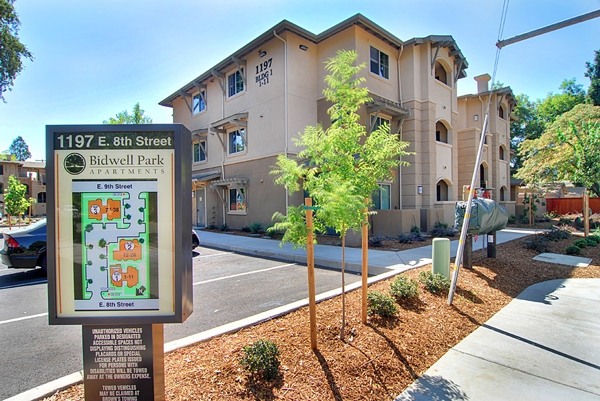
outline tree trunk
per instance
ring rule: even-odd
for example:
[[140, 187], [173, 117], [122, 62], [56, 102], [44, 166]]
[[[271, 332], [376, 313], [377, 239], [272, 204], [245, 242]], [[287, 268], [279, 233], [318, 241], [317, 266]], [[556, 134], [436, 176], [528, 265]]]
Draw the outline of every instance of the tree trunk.
[[345, 339], [345, 234], [342, 237], [342, 262], [341, 266], [342, 278], [342, 318], [340, 334], [340, 338], [343, 342]]

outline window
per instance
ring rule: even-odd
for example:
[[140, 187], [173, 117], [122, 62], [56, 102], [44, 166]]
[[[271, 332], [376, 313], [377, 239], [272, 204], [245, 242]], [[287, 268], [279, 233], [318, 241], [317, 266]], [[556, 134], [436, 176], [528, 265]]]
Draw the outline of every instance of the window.
[[386, 54], [371, 46], [370, 49], [370, 71], [375, 74], [387, 79], [389, 79], [389, 56]]
[[376, 131], [379, 127], [385, 123], [387, 123], [389, 127], [390, 125], [391, 127], [390, 120], [388, 119], [383, 117], [379, 117], [375, 118], [375, 116], [371, 114], [371, 123], [372, 127], [371, 132]]
[[449, 200], [448, 195], [448, 186], [446, 182], [442, 180], [437, 183], [436, 188], [436, 200], [439, 201], [447, 201]]
[[4, 194], [4, 192], [3, 183], [0, 183], [0, 194]]
[[502, 160], [506, 160], [505, 157], [505, 153], [506, 153], [504, 148], [505, 147], [501, 146], [499, 148], [499, 159]]
[[446, 143], [448, 143], [448, 131], [446, 127], [442, 122], [438, 121], [436, 124], [436, 141]]
[[206, 159], [206, 141], [202, 140], [199, 142], [197, 142], [193, 144], [193, 162], [195, 163], [203, 161], [207, 160]]
[[46, 192], [39, 192], [37, 196], [37, 202], [40, 203], [46, 203]]
[[373, 210], [387, 210], [391, 209], [391, 184], [379, 184], [379, 188], [374, 192], [372, 197], [374, 206], [373, 205]]
[[503, 106], [501, 104], [498, 108], [498, 116], [503, 119], [505, 119], [505, 111]]
[[246, 188], [233, 188], [229, 190], [229, 212], [246, 212]]
[[204, 99], [202, 98], [206, 96], [206, 95], [205, 91], [201, 91], [193, 96], [193, 114], [195, 115], [200, 113], [206, 109], [206, 105]]
[[242, 76], [244, 69], [238, 70], [234, 73], [228, 76], [228, 97], [231, 97], [243, 91], [244, 91], [244, 84]]
[[506, 197], [507, 188], [504, 185], [500, 190], [500, 201], [505, 201], [507, 200]]
[[443, 65], [440, 62], [436, 61], [435, 64], [435, 72], [434, 70], [435, 79], [447, 85], [448, 85], [448, 81], [447, 72]]
[[229, 148], [229, 154], [234, 154], [246, 151], [245, 150], [245, 129], [242, 129], [229, 132], [229, 138], [228, 142]]
[[3, 170], [4, 169], [4, 165], [0, 165], [0, 175], [4, 175]]

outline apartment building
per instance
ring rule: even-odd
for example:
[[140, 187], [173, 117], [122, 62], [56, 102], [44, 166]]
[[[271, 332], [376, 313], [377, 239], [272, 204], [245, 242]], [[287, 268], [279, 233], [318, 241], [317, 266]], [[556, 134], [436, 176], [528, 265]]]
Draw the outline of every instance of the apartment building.
[[5, 216], [4, 207], [4, 193], [9, 184], [9, 178], [12, 174], [23, 184], [27, 187], [26, 197], [34, 199], [35, 201], [31, 211], [32, 216], [42, 216], [46, 215], [46, 184], [45, 163], [41, 162], [30, 162], [26, 161], [22, 162], [18, 161], [0, 159], [0, 209]]
[[[454, 204], [462, 193], [459, 162], [462, 130], [471, 126], [461, 119], [456, 82], [466, 76], [467, 61], [451, 35], [431, 36], [403, 41], [359, 13], [319, 34], [314, 34], [286, 20], [270, 29], [160, 102], [164, 106], [173, 108], [173, 122], [184, 124], [192, 133], [191, 151], [193, 155], [192, 175], [194, 192], [194, 224], [198, 226], [226, 226], [238, 229], [258, 222], [269, 226], [274, 211], [285, 212], [288, 205], [297, 205], [303, 202], [302, 194], [287, 196], [284, 187], [275, 185], [270, 171], [280, 153], [292, 157], [300, 151], [291, 139], [307, 127], [321, 123], [326, 129], [329, 124], [328, 105], [322, 94], [326, 72], [324, 62], [335, 55], [338, 50], [355, 50], [359, 62], [367, 65], [361, 74], [373, 100], [359, 110], [361, 123], [369, 130], [385, 121], [390, 123], [391, 133], [410, 143], [409, 151], [416, 153], [405, 158], [411, 165], [399, 168], [394, 182], [380, 182], [380, 189], [373, 197], [376, 213], [371, 220], [373, 234], [395, 235], [416, 225], [427, 231], [437, 222], [454, 223]], [[508, 117], [511, 105], [503, 98]]]

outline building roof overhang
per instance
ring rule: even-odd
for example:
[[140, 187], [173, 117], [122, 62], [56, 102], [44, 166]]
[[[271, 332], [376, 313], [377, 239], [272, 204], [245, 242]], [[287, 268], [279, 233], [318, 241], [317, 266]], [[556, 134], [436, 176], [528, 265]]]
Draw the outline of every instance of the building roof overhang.
[[377, 97], [373, 97], [371, 102], [366, 103], [368, 114], [381, 112], [385, 114], [391, 116], [394, 121], [402, 119], [408, 117], [410, 114], [410, 110], [398, 103], [387, 99]]
[[[405, 42], [406, 46], [412, 45], [416, 46], [427, 43], [431, 43], [432, 48], [448, 48], [450, 53], [449, 54], [454, 57], [454, 62], [458, 69], [456, 79], [460, 79], [467, 76], [466, 70], [468, 67], [468, 63], [455, 41], [451, 35], [430, 35], [430, 36], [419, 38], [413, 38]], [[432, 60], [433, 63], [436, 60]]]
[[316, 44], [329, 38], [353, 26], [358, 26], [396, 49], [400, 49], [404, 42], [393, 35], [361, 14], [357, 14], [317, 35], [310, 32], [301, 27], [286, 20], [282, 21], [253, 40], [193, 80], [176, 91], [158, 103], [166, 107], [173, 107], [173, 101], [191, 91], [194, 91], [206, 81], [214, 77], [213, 71], [223, 71], [235, 64], [235, 60], [243, 59], [249, 54], [257, 50], [262, 46], [284, 32], [290, 32], [308, 41]]
[[218, 178], [221, 176], [221, 170], [219, 169], [214, 169], [216, 170], [212, 170], [204, 171], [198, 174], [194, 175], [192, 175], [192, 179], [193, 181], [204, 182]]
[[248, 184], [248, 178], [228, 178], [212, 182], [210, 186], [213, 189], [225, 189], [246, 188]]

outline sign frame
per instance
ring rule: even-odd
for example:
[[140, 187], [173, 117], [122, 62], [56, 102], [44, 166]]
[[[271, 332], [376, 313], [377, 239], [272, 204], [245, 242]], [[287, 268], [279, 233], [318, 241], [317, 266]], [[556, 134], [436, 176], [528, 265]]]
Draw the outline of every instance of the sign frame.
[[[191, 234], [192, 208], [190, 132], [183, 124], [168, 124], [112, 125], [46, 125], [47, 179], [47, 261], [49, 325], [97, 325], [182, 323], [193, 313], [193, 276]], [[137, 209], [152, 210], [152, 219], [137, 219], [139, 227], [147, 227], [151, 241], [135, 243], [149, 259], [144, 259], [139, 269], [139, 282], [146, 280], [148, 289], [141, 283], [139, 288], [130, 288], [128, 264], [135, 264], [122, 255], [116, 264], [106, 254], [115, 253], [117, 239], [105, 253], [106, 265], [93, 272], [96, 278], [101, 277], [104, 288], [95, 283], [94, 291], [87, 292], [88, 278], [88, 248], [101, 247], [95, 242], [87, 245], [87, 235], [97, 226], [113, 239], [128, 235], [124, 227], [132, 227], [136, 222], [135, 217], [119, 226], [119, 218], [107, 217], [114, 208], [117, 216], [123, 216], [128, 205], [125, 200], [98, 200], [94, 210], [101, 210], [102, 216], [88, 216], [109, 221], [90, 225], [83, 200], [86, 195], [93, 199], [101, 185], [109, 189], [99, 194], [126, 199], [141, 195], [145, 206]], [[161, 164], [155, 177], [151, 174], [153, 170], [143, 163]], [[108, 302], [97, 302], [99, 293], [112, 300]], [[95, 180], [90, 178], [93, 163], [97, 164]], [[119, 160], [126, 167], [105, 165]], [[73, 206], [80, 197], [82, 213]], [[131, 192], [119, 192], [111, 188], [130, 188]], [[72, 157], [84, 163], [71, 163]], [[74, 210], [80, 215], [76, 220]], [[133, 290], [142, 291], [132, 295]], [[81, 291], [88, 297], [82, 298]], [[97, 301], [89, 302], [95, 296]], [[112, 263], [118, 267], [107, 266]]]

